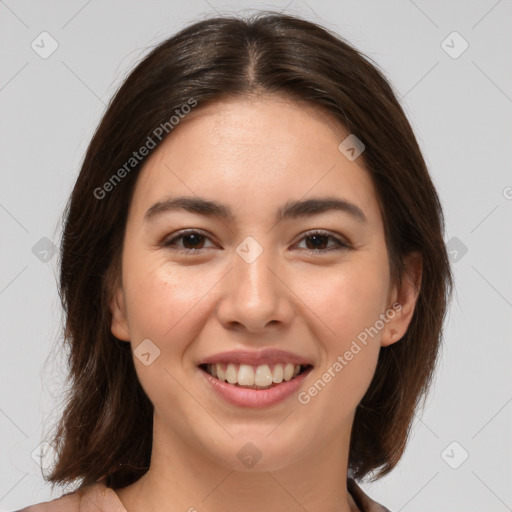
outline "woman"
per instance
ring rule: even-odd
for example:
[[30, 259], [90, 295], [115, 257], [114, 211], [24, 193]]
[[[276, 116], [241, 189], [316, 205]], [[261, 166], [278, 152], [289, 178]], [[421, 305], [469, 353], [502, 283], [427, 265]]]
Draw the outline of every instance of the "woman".
[[90, 144], [67, 208], [61, 255], [60, 290], [66, 317], [65, 341], [69, 344], [72, 386], [63, 417], [53, 438], [58, 461], [47, 479], [54, 485], [81, 481], [77, 489], [49, 503], [27, 507], [24, 512], [103, 510], [124, 512], [245, 510], [386, 511], [362, 491], [355, 481], [389, 474], [403, 455], [415, 409], [428, 390], [438, 354], [452, 278], [443, 238], [442, 208], [410, 125], [383, 73], [347, 42], [320, 26], [293, 16], [261, 13], [250, 20], [222, 17], [195, 23], [156, 47], [131, 73], [110, 104]]

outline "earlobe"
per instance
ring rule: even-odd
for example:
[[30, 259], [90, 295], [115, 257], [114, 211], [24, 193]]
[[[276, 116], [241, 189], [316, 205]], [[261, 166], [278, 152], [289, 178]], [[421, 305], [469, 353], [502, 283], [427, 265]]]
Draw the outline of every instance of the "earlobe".
[[388, 323], [383, 332], [381, 339], [381, 346], [388, 346], [400, 340], [405, 334], [411, 321], [415, 309], [421, 286], [422, 272], [422, 258], [420, 252], [412, 252], [404, 258], [404, 262], [405, 270], [400, 288], [394, 294], [391, 308], [395, 311], [393, 318]]
[[123, 291], [120, 285], [116, 289], [113, 295], [110, 305], [111, 315], [112, 313], [111, 330], [112, 334], [117, 338], [123, 341], [130, 341], [129, 329], [126, 317], [126, 311]]

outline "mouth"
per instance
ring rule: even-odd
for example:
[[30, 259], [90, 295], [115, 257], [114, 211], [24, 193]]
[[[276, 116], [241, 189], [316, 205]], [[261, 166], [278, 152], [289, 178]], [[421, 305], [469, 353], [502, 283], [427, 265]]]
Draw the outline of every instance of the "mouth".
[[289, 382], [308, 372], [314, 367], [310, 364], [295, 364], [290, 362], [253, 365], [246, 364], [228, 363], [205, 363], [198, 365], [199, 369], [215, 379], [221, 382], [229, 384], [234, 387], [257, 390], [265, 390], [275, 388], [286, 382]]

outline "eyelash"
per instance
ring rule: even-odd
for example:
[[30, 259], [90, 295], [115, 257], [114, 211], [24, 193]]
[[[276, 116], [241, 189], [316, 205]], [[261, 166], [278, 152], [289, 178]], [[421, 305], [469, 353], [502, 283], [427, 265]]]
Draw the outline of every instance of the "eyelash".
[[[299, 241], [315, 236], [324, 236], [336, 242], [337, 246], [326, 249], [302, 249], [310, 254], [319, 254], [334, 251], [351, 249], [350, 245], [341, 241], [341, 240], [325, 231], [319, 230], [315, 230], [306, 233]], [[163, 246], [182, 253], [189, 254], [197, 254], [204, 249], [196, 249], [176, 248], [174, 242], [187, 236], [196, 234], [208, 239], [210, 238], [198, 230], [189, 230], [180, 233], [175, 237], [167, 241], [163, 242]]]

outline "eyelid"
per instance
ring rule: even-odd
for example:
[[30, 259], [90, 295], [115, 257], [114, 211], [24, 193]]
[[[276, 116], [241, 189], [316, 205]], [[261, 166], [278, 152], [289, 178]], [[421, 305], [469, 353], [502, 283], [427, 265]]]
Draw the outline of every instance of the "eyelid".
[[[297, 241], [292, 245], [296, 245], [305, 239], [317, 235], [324, 236], [336, 243], [336, 246], [325, 249], [301, 249], [301, 251], [311, 254], [319, 255], [332, 252], [332, 251], [353, 249], [353, 245], [347, 238], [337, 234], [333, 234], [328, 231], [320, 229], [313, 229], [301, 234]], [[193, 234], [197, 234], [207, 239], [212, 240], [211, 236], [202, 230], [197, 228], [190, 228], [178, 232], [172, 235], [171, 238], [164, 239], [161, 245], [166, 248], [179, 252], [189, 254], [200, 254], [206, 249], [202, 248], [196, 249], [174, 248], [172, 243], [189, 235]]]

